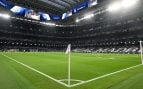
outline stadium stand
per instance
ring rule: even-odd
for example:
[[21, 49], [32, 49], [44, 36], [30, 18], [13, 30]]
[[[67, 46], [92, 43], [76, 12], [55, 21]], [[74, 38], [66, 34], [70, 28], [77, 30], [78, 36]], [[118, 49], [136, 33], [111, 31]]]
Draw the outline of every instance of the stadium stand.
[[[36, 49], [38, 51], [62, 50], [66, 48], [67, 44], [71, 43], [72, 45], [72, 49], [81, 50], [87, 52], [92, 52], [90, 51], [97, 52], [112, 52], [116, 53], [117, 52], [122, 53], [120, 52], [129, 53], [137, 53], [139, 50], [139, 42], [137, 41], [143, 40], [143, 33], [142, 28], [143, 30], [143, 25], [141, 24], [143, 21], [143, 9], [139, 9], [143, 7], [141, 2], [141, 4], [137, 6], [134, 10], [135, 11], [131, 11], [127, 12], [130, 14], [124, 14], [124, 12], [121, 12], [121, 14], [116, 14], [115, 16], [107, 12], [104, 12], [97, 15], [91, 20], [93, 21], [82, 21], [79, 23], [75, 23], [75, 26], [63, 27], [58, 26], [52, 27], [38, 24], [19, 20], [20, 19], [12, 19], [9, 21], [4, 20], [0, 21], [0, 49], [3, 51], [11, 49], [17, 49], [20, 51], [28, 51]], [[96, 9], [105, 10], [99, 5], [97, 5]], [[4, 10], [6, 9], [2, 8], [0, 8]]]

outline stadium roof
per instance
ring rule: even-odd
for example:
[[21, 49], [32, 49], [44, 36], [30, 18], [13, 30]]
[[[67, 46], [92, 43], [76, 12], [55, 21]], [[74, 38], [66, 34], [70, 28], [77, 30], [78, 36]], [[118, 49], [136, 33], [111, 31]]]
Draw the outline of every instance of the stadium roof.
[[18, 5], [25, 7], [32, 8], [33, 9], [45, 11], [45, 12], [53, 14], [62, 14], [62, 13], [67, 11], [78, 5], [83, 2], [88, 1], [86, 0], [6, 0], [15, 4]]

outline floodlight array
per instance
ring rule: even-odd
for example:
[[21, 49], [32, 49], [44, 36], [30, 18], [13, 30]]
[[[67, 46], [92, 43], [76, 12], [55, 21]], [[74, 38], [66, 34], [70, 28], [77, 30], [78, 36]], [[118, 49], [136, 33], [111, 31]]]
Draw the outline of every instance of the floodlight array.
[[[107, 9], [100, 12], [101, 13], [106, 12], [104, 11], [114, 12], [118, 11], [122, 9], [128, 9], [134, 6], [138, 3], [139, 0], [119, 0], [115, 2], [114, 2], [107, 7]], [[100, 13], [97, 12], [93, 14], [92, 13], [84, 16], [85, 17], [79, 18], [81, 19], [76, 19], [75, 23], [76, 22], [77, 23], [83, 20], [92, 18], [93, 17], [98, 14]]]
[[117, 11], [123, 9], [128, 9], [136, 5], [139, 0], [123, 0], [115, 2], [110, 5], [109, 6], [107, 9], [107, 11], [114, 12], [112, 11]]
[[85, 15], [83, 18], [79, 19], [76, 19], [76, 21], [77, 23], [81, 21], [82, 20], [89, 19], [93, 17], [94, 17], [95, 14], [89, 14]]
[[56, 24], [55, 23], [51, 23], [43, 22], [39, 22], [42, 24], [50, 26], [56, 26]]
[[9, 19], [10, 17], [10, 15], [6, 14], [1, 14], [0, 12], [0, 17], [2, 18]]
[[84, 19], [89, 19], [95, 16], [93, 15], [95, 14], [88, 14], [90, 15], [86, 15], [85, 14]]

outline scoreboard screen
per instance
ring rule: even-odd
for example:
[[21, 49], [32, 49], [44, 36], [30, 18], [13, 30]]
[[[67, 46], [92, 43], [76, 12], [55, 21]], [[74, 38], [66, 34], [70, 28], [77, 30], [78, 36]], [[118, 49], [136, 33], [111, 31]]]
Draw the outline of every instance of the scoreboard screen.
[[12, 12], [16, 14], [27, 18], [31, 18], [31, 19], [44, 21], [51, 20], [50, 16], [48, 16], [50, 15], [45, 13], [39, 12], [37, 12], [33, 10], [26, 8], [18, 6], [15, 6], [9, 10], [13, 11]]
[[91, 7], [97, 4], [97, 0], [88, 0], [78, 5], [74, 8], [66, 12], [61, 15], [50, 15], [46, 13], [41, 12], [37, 12], [33, 10], [26, 8], [20, 6], [14, 5], [10, 3], [5, 0], [0, 0], [0, 5], [1, 5], [9, 9], [11, 10], [9, 11], [11, 11], [17, 15], [19, 15], [24, 17], [33, 19], [38, 20], [44, 21], [51, 20], [58, 20], [67, 18], [80, 11], [86, 8]]

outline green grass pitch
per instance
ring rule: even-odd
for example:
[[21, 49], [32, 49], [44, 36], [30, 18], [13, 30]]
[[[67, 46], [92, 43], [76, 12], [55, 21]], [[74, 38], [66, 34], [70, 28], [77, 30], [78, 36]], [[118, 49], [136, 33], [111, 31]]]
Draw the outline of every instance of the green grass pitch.
[[[32, 70], [27, 68], [24, 66], [4, 56], [5, 55], [31, 67], [47, 75], [48, 75], [57, 80], [60, 80], [67, 79], [68, 59], [68, 55], [67, 55], [63, 52], [35, 52], [25, 53], [19, 52], [7, 53], [1, 52], [0, 55], [0, 89], [143, 89], [143, 65], [130, 69], [111, 75], [83, 84], [72, 87], [67, 87], [52, 80]], [[85, 81], [99, 77], [108, 74], [121, 70], [134, 66], [141, 64], [140, 55], [138, 54], [102, 54], [92, 53], [94, 54], [88, 53], [71, 53], [71, 79], [73, 79]], [[74, 84], [78, 83], [77, 81], [73, 81], [70, 83]], [[64, 83], [68, 83], [65, 80]]]

